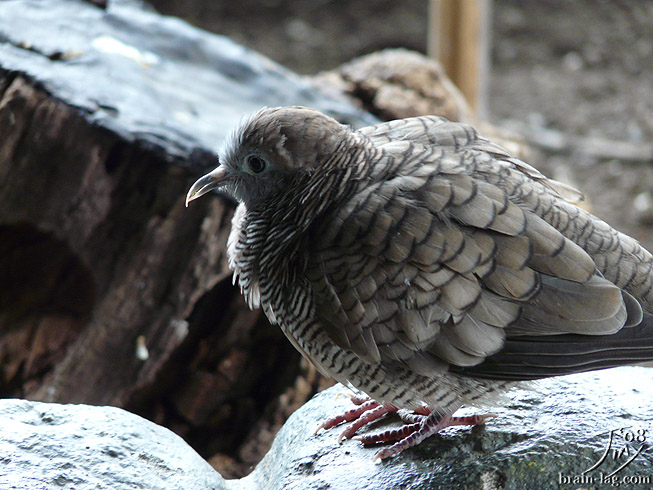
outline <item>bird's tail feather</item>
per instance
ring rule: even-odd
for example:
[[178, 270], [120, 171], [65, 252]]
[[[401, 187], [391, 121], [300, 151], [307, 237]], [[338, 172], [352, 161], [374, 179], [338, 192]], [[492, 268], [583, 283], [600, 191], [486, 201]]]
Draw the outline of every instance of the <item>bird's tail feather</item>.
[[593, 336], [573, 334], [546, 336], [520, 336], [506, 339], [503, 349], [478, 365], [464, 368], [451, 366], [450, 371], [473, 377], [506, 380], [530, 380], [647, 362], [653, 360], [653, 315], [646, 313], [638, 325], [625, 328], [614, 334]]

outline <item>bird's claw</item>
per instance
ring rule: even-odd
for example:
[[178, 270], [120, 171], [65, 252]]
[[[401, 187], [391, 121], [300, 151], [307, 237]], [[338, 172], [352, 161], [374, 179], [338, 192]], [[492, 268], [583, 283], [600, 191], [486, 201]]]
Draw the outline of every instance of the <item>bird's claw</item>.
[[[458, 416], [437, 414], [426, 407], [413, 411], [399, 410], [391, 404], [381, 404], [369, 398], [352, 395], [352, 400], [357, 406], [340, 415], [328, 418], [317, 428], [316, 433], [322, 429], [327, 430], [344, 422], [351, 422], [336, 439], [340, 445], [346, 439], [354, 439], [365, 445], [372, 445], [389, 442], [395, 442], [392, 446], [379, 450], [374, 457], [375, 463], [391, 457], [416, 444], [447, 427], [461, 425], [483, 425], [487, 420], [499, 416], [492, 413], [480, 415]], [[358, 430], [364, 426], [394, 412], [398, 412], [405, 424], [400, 427], [372, 434], [355, 435]]]

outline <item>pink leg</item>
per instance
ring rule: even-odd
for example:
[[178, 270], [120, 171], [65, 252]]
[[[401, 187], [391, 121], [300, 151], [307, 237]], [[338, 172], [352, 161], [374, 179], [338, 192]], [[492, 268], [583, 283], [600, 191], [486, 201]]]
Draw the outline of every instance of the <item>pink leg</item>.
[[352, 438], [361, 442], [365, 445], [372, 445], [387, 442], [395, 441], [403, 439], [420, 429], [421, 422], [402, 425], [401, 427], [372, 434], [366, 434], [357, 436]]
[[[354, 437], [354, 439], [359, 441], [366, 445], [371, 445], [400, 440], [419, 430], [427, 417], [427, 416], [415, 413], [400, 413], [401, 418], [406, 424], [398, 428], [372, 434], [366, 434]], [[492, 414], [479, 415], [455, 417], [451, 416], [448, 424], [441, 428], [452, 426], [463, 425], [482, 425], [489, 418], [496, 417]]]
[[321, 429], [327, 430], [343, 422], [352, 422], [338, 437], [339, 444], [345, 439], [352, 438], [358, 429], [365, 425], [377, 420], [389, 413], [397, 412], [406, 425], [393, 429], [374, 434], [367, 434], [354, 437], [365, 445], [369, 445], [397, 441], [391, 447], [380, 450], [375, 456], [374, 460], [379, 461], [396, 455], [408, 448], [418, 444], [428, 437], [447, 427], [461, 425], [483, 425], [488, 418], [497, 417], [493, 414], [465, 416], [442, 415], [433, 412], [426, 406], [413, 411], [399, 410], [391, 404], [381, 404], [366, 396], [353, 395], [350, 400], [357, 406], [341, 415], [328, 418], [316, 429], [316, 433]]
[[352, 397], [352, 401], [357, 407], [346, 411], [344, 414], [328, 418], [316, 429], [315, 433], [322, 429], [327, 430], [343, 422], [353, 422], [339, 435], [338, 442], [340, 443], [345, 439], [351, 438], [355, 433], [359, 429], [365, 425], [381, 418], [389, 413], [396, 412], [397, 408], [389, 404], [385, 404], [381, 405], [374, 400], [366, 396], [360, 396], [356, 395]]
[[405, 437], [418, 430], [422, 422], [431, 412], [427, 407], [423, 407], [415, 411], [399, 410], [396, 412], [405, 424], [401, 427], [373, 434], [367, 434], [353, 437], [353, 439], [360, 441], [365, 445], [371, 445], [384, 442], [396, 441]]
[[[442, 417], [438, 413], [433, 413], [425, 417], [421, 423], [406, 425], [395, 431], [401, 431], [405, 428], [410, 428], [400, 433], [398, 437], [375, 440], [374, 434], [365, 440], [359, 438], [365, 444], [369, 444], [402, 438], [392, 446], [378, 451], [374, 458], [376, 462], [396, 455], [407, 449], [416, 445], [432, 435], [447, 427], [459, 425], [483, 425], [488, 418], [497, 417], [493, 414], [479, 415], [456, 417], [449, 415]], [[394, 431], [386, 431], [386, 433], [390, 433]], [[382, 432], [381, 436], [386, 435]]]
[[379, 419], [385, 415], [392, 412], [397, 412], [396, 408], [388, 404], [384, 404], [367, 411], [354, 421], [342, 432], [338, 438], [338, 443], [342, 443], [343, 440], [351, 438], [357, 430], [367, 424]]
[[352, 403], [358, 406], [363, 404], [364, 403], [372, 400], [369, 396], [365, 395], [359, 395], [353, 394], [349, 397]]
[[[354, 402], [358, 407], [348, 410], [340, 415], [330, 417], [317, 427], [315, 434], [322, 429], [328, 430], [329, 429], [344, 422], [348, 422], [359, 418], [364, 413], [370, 410], [372, 410], [380, 406], [376, 401], [368, 398], [367, 400], [363, 401], [357, 399]], [[360, 403], [356, 402], [360, 401]]]

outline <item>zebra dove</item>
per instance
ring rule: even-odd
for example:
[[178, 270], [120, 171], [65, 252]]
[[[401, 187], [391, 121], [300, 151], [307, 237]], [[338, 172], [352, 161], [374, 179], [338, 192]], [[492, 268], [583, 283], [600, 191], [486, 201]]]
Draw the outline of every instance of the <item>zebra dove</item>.
[[344, 421], [354, 421], [340, 437], [352, 437], [361, 426], [389, 412], [403, 412], [407, 425], [398, 430], [356, 437], [366, 443], [397, 441], [376, 454], [377, 459], [389, 458], [449, 425], [483, 423], [488, 416], [458, 417], [452, 415], [462, 404], [475, 405], [519, 381], [637, 363], [653, 359], [653, 256], [632, 239], [572, 203], [581, 196], [577, 190], [550, 179], [481, 136], [472, 127], [433, 116], [409, 118], [354, 130], [312, 109], [297, 107], [263, 109], [242, 123], [225, 146], [217, 168], [197, 181], [188, 192], [186, 203], [220, 187], [239, 201], [228, 243], [229, 264], [250, 308], [261, 306], [272, 324], [278, 324], [294, 346], [324, 374], [368, 394], [351, 398], [359, 406], [322, 424], [325, 429]]

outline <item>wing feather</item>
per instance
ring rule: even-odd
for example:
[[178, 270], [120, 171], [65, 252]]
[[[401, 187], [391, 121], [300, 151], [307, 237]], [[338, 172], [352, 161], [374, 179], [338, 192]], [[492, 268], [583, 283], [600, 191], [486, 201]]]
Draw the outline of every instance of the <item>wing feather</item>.
[[[637, 299], [623, 296], [621, 289], [599, 275], [593, 257], [545, 218], [547, 199], [573, 198], [577, 194], [567, 186], [549, 181], [532, 167], [511, 158], [505, 151], [481, 139], [468, 127], [428, 117], [428, 124], [418, 121], [385, 124], [361, 130], [380, 149], [387, 160], [369, 174], [374, 182], [361, 182], [360, 189], [321, 226], [315, 230], [307, 274], [314, 284], [320, 320], [332, 340], [368, 362], [398, 362], [424, 375], [450, 365], [461, 367], [479, 366], [488, 356], [496, 356], [514, 335], [546, 336], [571, 334], [604, 335], [619, 331], [626, 323], [642, 318]], [[571, 222], [558, 217], [561, 230]], [[412, 144], [396, 144], [396, 138], [410, 140]], [[596, 238], [587, 242], [600, 248]]]

